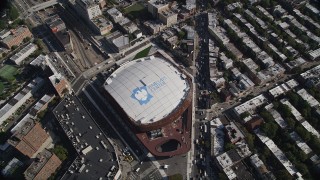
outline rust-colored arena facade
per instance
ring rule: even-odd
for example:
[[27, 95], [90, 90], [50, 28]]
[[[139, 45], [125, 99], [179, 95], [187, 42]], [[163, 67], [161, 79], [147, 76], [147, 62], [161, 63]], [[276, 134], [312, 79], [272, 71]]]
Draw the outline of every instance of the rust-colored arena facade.
[[173, 156], [183, 154], [189, 151], [191, 144], [192, 93], [192, 82], [190, 77], [184, 73], [173, 63], [161, 57], [156, 57], [152, 56], [128, 62], [122, 65], [114, 72], [110, 76], [106, 81], [104, 85], [104, 93], [108, 101], [117, 112], [122, 119], [126, 122], [138, 138], [153, 155], [158, 156]]

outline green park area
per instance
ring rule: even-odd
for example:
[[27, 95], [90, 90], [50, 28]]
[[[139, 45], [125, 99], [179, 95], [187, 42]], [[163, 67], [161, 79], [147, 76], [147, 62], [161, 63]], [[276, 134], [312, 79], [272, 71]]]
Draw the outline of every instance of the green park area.
[[10, 82], [15, 80], [15, 75], [17, 74], [18, 70], [16, 67], [10, 65], [7, 65], [3, 66], [0, 70], [0, 76], [1, 80], [7, 81], [11, 81]]
[[145, 49], [141, 51], [135, 55], [134, 59], [137, 59], [142, 58], [148, 56], [150, 50], [152, 46], [150, 46]]
[[147, 9], [143, 5], [139, 3], [136, 3], [123, 9], [123, 11], [131, 20], [136, 19], [150, 19], [151, 16], [150, 15]]

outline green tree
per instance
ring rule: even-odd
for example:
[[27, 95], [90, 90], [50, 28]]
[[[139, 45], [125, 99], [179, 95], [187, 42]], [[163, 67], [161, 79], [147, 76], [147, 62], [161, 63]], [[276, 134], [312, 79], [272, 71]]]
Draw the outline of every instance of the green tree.
[[306, 165], [302, 163], [296, 163], [295, 165], [298, 170], [303, 176], [307, 174], [309, 174], [309, 173], [308, 169]]
[[31, 40], [31, 38], [29, 37], [27, 37], [23, 39], [24, 44], [25, 43]]
[[261, 129], [269, 138], [273, 139], [276, 135], [278, 129], [278, 125], [273, 122], [267, 122], [263, 124], [261, 128]]
[[291, 115], [291, 110], [289, 106], [285, 104], [280, 103], [278, 109], [283, 115], [286, 119], [287, 118], [291, 117], [292, 113]]
[[236, 147], [234, 144], [230, 143], [226, 143], [224, 149], [225, 147], [225, 151], [228, 151], [232, 149], [235, 149]]
[[67, 148], [66, 150], [63, 146], [59, 145], [55, 145], [54, 150], [53, 148], [52, 152], [57, 155], [58, 158], [62, 161], [64, 161], [66, 158], [67, 160], [68, 154]]
[[312, 135], [310, 139], [309, 146], [310, 144], [311, 149], [313, 149], [318, 155], [320, 152], [320, 141], [319, 140], [316, 136]]
[[246, 141], [250, 150], [253, 150], [254, 148], [254, 144], [255, 136], [249, 133], [248, 133], [246, 137]]
[[183, 31], [179, 31], [178, 33], [178, 37], [179, 39], [183, 39], [185, 37], [186, 33]]
[[311, 137], [310, 138], [310, 133], [303, 127], [300, 125], [298, 125], [295, 130], [296, 130], [296, 132], [300, 135], [302, 139], [306, 142], [310, 141]]
[[302, 162], [306, 161], [308, 157], [303, 151], [299, 150], [298, 149], [297, 153], [295, 153], [297, 159]]
[[295, 126], [295, 120], [291, 118], [287, 118], [286, 121], [288, 125], [290, 128], [294, 128]]
[[43, 118], [46, 114], [47, 113], [47, 109], [40, 111], [37, 115], [37, 116], [40, 120], [43, 119]]
[[276, 171], [275, 174], [277, 180], [292, 180], [293, 178], [292, 177], [286, 170], [282, 169], [283, 170]]
[[15, 50], [18, 46], [14, 45], [11, 47], [11, 50]]
[[6, 24], [4, 20], [0, 20], [0, 30], [2, 30], [6, 28]]
[[227, 176], [223, 173], [219, 173], [218, 176], [219, 178], [217, 179], [222, 180], [228, 180]]
[[171, 180], [183, 180], [183, 176], [180, 174], [176, 174], [168, 176], [168, 179]]
[[290, 93], [287, 93], [287, 95], [290, 100], [290, 101], [293, 105], [293, 106], [297, 107], [299, 104], [299, 102], [300, 100], [298, 95], [292, 92], [288, 92]]
[[19, 13], [16, 7], [14, 6], [12, 5], [14, 4], [10, 4], [9, 10], [8, 13], [9, 19], [12, 21], [18, 18], [19, 17]]
[[266, 7], [270, 7], [271, 6], [270, 1], [271, 0], [262, 0], [261, 2], [262, 6]]
[[242, 119], [246, 119], [245, 118], [250, 116], [250, 113], [248, 112], [242, 112], [244, 113], [240, 114], [240, 118]]
[[267, 158], [269, 157], [271, 153], [269, 149], [265, 146], [264, 147], [262, 150], [262, 155]]
[[10, 136], [10, 134], [5, 132], [0, 131], [0, 144], [1, 144], [5, 143]]
[[274, 121], [274, 119], [271, 113], [264, 109], [264, 110], [260, 112], [260, 116], [266, 121], [264, 122], [270, 122]]

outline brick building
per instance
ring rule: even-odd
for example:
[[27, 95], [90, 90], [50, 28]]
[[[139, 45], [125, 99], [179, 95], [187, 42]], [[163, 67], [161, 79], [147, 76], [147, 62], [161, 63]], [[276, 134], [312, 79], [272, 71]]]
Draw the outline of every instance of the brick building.
[[15, 29], [11, 29], [10, 31], [10, 34], [7, 33], [7, 36], [4, 36], [2, 40], [1, 38], [1, 44], [5, 47], [11, 50], [12, 46], [17, 46], [21, 44], [26, 37], [32, 37], [32, 35], [28, 27], [24, 26], [21, 26]]

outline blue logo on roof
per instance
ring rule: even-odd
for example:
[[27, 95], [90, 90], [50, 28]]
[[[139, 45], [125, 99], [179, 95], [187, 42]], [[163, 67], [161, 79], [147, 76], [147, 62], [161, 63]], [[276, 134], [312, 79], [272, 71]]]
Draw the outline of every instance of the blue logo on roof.
[[150, 94], [149, 93], [146, 86], [142, 86], [137, 88], [132, 91], [131, 98], [136, 99], [139, 103], [141, 105], [147, 104], [152, 98], [153, 96]]

